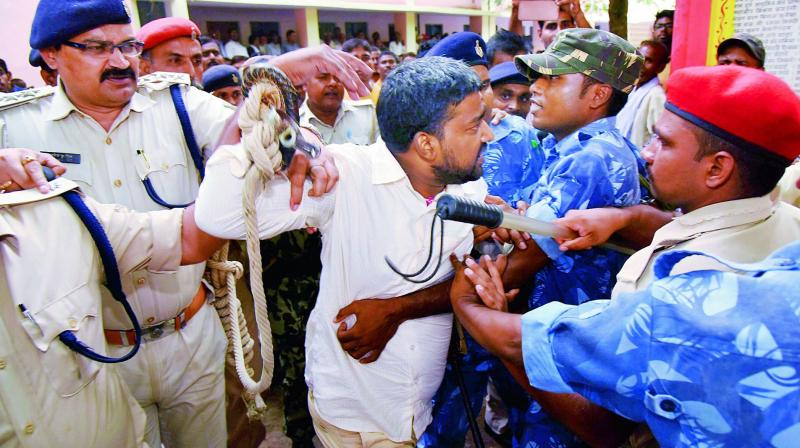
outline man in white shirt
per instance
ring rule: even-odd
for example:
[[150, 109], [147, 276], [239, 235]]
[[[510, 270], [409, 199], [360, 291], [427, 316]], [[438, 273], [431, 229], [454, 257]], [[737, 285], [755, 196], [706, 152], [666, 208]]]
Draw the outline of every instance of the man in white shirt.
[[[387, 258], [402, 272], [416, 272], [425, 261], [430, 248], [431, 222], [435, 217], [435, 200], [444, 192], [483, 201], [488, 187], [481, 179], [482, 149], [494, 137], [485, 121], [479, 81], [465, 64], [445, 58], [430, 57], [399, 66], [386, 80], [379, 103], [378, 120], [384, 140], [363, 149], [351, 144], [330, 147], [341, 179], [331, 194], [315, 198], [306, 198], [294, 212], [286, 204], [290, 188], [287, 179], [276, 176], [256, 199], [260, 238], [308, 226], [318, 227], [323, 237], [320, 293], [307, 325], [305, 377], [310, 389], [309, 405], [317, 434], [325, 447], [413, 446], [431, 420], [432, 398], [443, 376], [452, 324], [448, 300], [449, 254], [463, 255], [471, 250], [473, 242], [472, 226], [448, 221], [444, 235], [439, 225], [433, 229], [434, 241], [442, 240], [442, 253], [414, 279], [420, 283], [408, 282], [389, 267]], [[227, 238], [242, 238], [246, 231], [240, 207], [244, 180], [237, 174], [250, 164], [241, 145], [221, 146], [209, 161], [196, 205], [199, 226], [211, 234]]]
[[624, 136], [640, 149], [644, 147], [653, 134], [654, 125], [663, 112], [666, 99], [666, 94], [661, 85], [658, 75], [664, 70], [669, 58], [666, 47], [661, 42], [648, 40], [643, 42], [637, 51], [644, 57], [644, 61], [639, 78], [624, 107], [617, 115], [616, 126]]
[[243, 56], [248, 59], [249, 55], [246, 47], [239, 42], [239, 32], [235, 29], [231, 29], [228, 34], [229, 40], [225, 43], [224, 48], [225, 55], [227, 59], [232, 59], [236, 56]]
[[304, 87], [306, 98], [299, 110], [301, 126], [314, 128], [319, 132], [325, 144], [335, 144], [352, 143], [362, 145], [373, 144], [378, 139], [379, 133], [375, 110], [372, 100], [344, 101], [344, 86], [336, 77], [328, 73], [318, 73], [308, 81]]

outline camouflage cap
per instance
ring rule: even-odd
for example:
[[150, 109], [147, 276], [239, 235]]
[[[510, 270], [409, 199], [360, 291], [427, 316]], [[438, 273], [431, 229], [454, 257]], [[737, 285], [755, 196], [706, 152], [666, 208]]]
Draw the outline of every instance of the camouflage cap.
[[766, 50], [761, 40], [755, 36], [747, 33], [738, 33], [733, 36], [721, 42], [718, 47], [717, 52], [717, 58], [725, 51], [732, 46], [739, 45], [743, 45], [760, 63], [763, 67], [766, 56]]
[[625, 40], [611, 33], [601, 30], [581, 28], [573, 28], [560, 31], [549, 47], [542, 53], [517, 56], [515, 60], [517, 69], [524, 75], [533, 80], [540, 75], [554, 75], [580, 73], [595, 79], [625, 93], [629, 93], [633, 88], [642, 67], [643, 59], [636, 51], [635, 47]]

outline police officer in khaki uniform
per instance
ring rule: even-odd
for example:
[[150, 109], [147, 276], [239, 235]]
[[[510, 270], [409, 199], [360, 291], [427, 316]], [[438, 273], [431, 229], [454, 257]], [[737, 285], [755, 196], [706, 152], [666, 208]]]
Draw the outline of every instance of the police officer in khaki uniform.
[[[69, 332], [99, 354], [111, 352], [104, 336], [101, 297], [108, 269], [104, 269], [91, 234], [76, 212], [59, 196], [79, 187], [75, 182], [60, 177], [40, 192], [34, 189], [0, 193], [0, 446], [47, 447], [141, 447], [144, 441], [145, 415], [114, 366], [91, 360], [72, 352], [58, 337], [61, 332]], [[192, 208], [136, 213], [115, 205], [104, 205], [84, 196], [83, 201], [102, 226], [113, 250], [119, 272], [126, 275], [136, 272], [168, 273], [178, 271], [179, 265], [203, 261], [224, 242], [206, 235], [195, 226]], [[14, 185], [32, 186], [24, 177], [9, 177], [9, 164], [15, 161], [29, 170], [40, 169], [39, 161], [62, 172], [54, 160], [40, 157], [29, 150], [3, 149], [0, 177], [4, 189]]]
[[[123, 2], [108, 0], [69, 2], [41, 0], [32, 26], [31, 47], [39, 49], [47, 64], [59, 70], [60, 82], [54, 89], [42, 90], [22, 99], [8, 98], [0, 105], [0, 120], [4, 129], [1, 147], [25, 147], [50, 152], [68, 167], [67, 177], [100, 202], [121, 204], [138, 211], [162, 210], [163, 204], [184, 205], [193, 202], [200, 181], [189, 152], [169, 87], [177, 83], [200, 149], [210, 149], [233, 110], [228, 104], [191, 86], [188, 75], [159, 73], [137, 81], [141, 43], [136, 40]], [[146, 334], [138, 357], [117, 366], [128, 386], [147, 414], [147, 442], [152, 446], [223, 446], [226, 440], [223, 373], [226, 339], [205, 288], [200, 285], [205, 265], [201, 263], [169, 272], [134, 270], [123, 276], [123, 287]], [[127, 352], [132, 341], [131, 326], [121, 306], [105, 295], [102, 308], [109, 351], [115, 357]]]
[[[200, 151], [211, 149], [233, 109], [229, 104], [190, 86], [187, 75], [159, 73], [137, 81], [141, 42], [136, 41], [125, 4], [116, 0], [83, 0], [75, 2], [41, 0], [38, 6], [31, 33], [31, 46], [40, 50], [46, 62], [60, 72], [60, 86], [8, 95], [0, 99], [0, 147], [18, 146], [49, 151], [68, 167], [68, 177], [101, 202], [123, 204], [141, 212], [192, 203], [198, 189], [198, 175], [185, 138], [192, 134]], [[225, 442], [223, 363], [225, 337], [201, 283], [202, 263], [170, 273], [134, 271], [124, 275], [123, 286], [146, 333], [145, 342], [137, 358], [118, 366], [130, 389], [148, 414], [147, 441], [154, 446], [223, 446]], [[311, 61], [346, 79], [348, 89], [359, 95], [368, 91], [348, 69], [359, 72], [368, 70], [328, 50], [310, 50], [282, 65], [275, 63], [294, 83], [306, 82]], [[131, 338], [130, 325], [118, 304], [104, 297], [103, 316], [111, 355], [127, 352]], [[182, 130], [171, 87], [176, 85], [194, 131]]]

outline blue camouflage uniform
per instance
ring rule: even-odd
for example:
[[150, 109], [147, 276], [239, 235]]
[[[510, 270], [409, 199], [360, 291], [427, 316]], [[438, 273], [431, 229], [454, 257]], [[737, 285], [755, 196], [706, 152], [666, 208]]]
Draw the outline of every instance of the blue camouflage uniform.
[[511, 115], [501, 120], [499, 124], [490, 126], [495, 138], [487, 144], [487, 148], [484, 154], [483, 173], [483, 178], [487, 182], [489, 194], [500, 197], [505, 201], [513, 206], [517, 201], [522, 199], [522, 190], [536, 183], [541, 175], [544, 162], [544, 154], [540, 146], [537, 130], [520, 117]]
[[[505, 118], [497, 125], [490, 125], [495, 139], [488, 143], [484, 155], [483, 176], [489, 187], [489, 194], [501, 197], [505, 201], [512, 204], [521, 199], [524, 188], [536, 183], [540, 176], [544, 161], [544, 155], [540, 146], [537, 131], [522, 118], [513, 115]], [[434, 398], [433, 420], [418, 442], [417, 447], [463, 447], [468, 426], [467, 416], [452, 363], [448, 361], [442, 382]], [[467, 352], [460, 360], [466, 389], [474, 416], [479, 415], [490, 376], [493, 380], [505, 402], [520, 401], [514, 397], [525, 396], [524, 390], [518, 386], [499, 360], [482, 347], [465, 331], [464, 336]], [[523, 409], [528, 407], [524, 402]]]
[[699, 252], [677, 251], [666, 253], [654, 262], [655, 280], [645, 291], [620, 295], [609, 301], [594, 301], [577, 306], [554, 302], [526, 314], [522, 321], [522, 350], [527, 376], [534, 387], [558, 393], [576, 393], [628, 419], [647, 423], [661, 447], [752, 447], [761, 446], [794, 447], [800, 439], [800, 269], [800, 241], [781, 248], [763, 262], [748, 265], [720, 262], [735, 272], [697, 271], [669, 277], [670, 271], [679, 260]]
[[[615, 117], [607, 117], [589, 124], [558, 142], [549, 134], [542, 143], [546, 158], [542, 178], [527, 191], [531, 204], [526, 216], [550, 222], [564, 216], [568, 210], [604, 207], [624, 207], [638, 204], [646, 190], [640, 183], [640, 167], [643, 163], [636, 148], [615, 129]], [[609, 299], [616, 280], [616, 275], [628, 257], [618, 252], [600, 248], [583, 251], [561, 252], [553, 239], [536, 235], [531, 236], [551, 260], [535, 276], [534, 289], [529, 299], [529, 309], [534, 309], [551, 302], [561, 302], [574, 305], [597, 299]], [[514, 446], [533, 447], [558, 447], [583, 446], [578, 438], [544, 412], [539, 404], [532, 400], [524, 416], [511, 412], [509, 426], [515, 430], [513, 436]]]

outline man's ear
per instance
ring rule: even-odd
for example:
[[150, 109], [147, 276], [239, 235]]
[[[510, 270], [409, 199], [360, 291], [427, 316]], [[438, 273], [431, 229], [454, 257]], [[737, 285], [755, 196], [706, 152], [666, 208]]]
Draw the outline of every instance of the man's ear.
[[56, 50], [52, 47], [47, 48], [39, 50], [42, 58], [47, 65], [52, 68], [56, 70], [58, 69], [58, 65], [56, 59]]
[[139, 58], [140, 63], [139, 68], [140, 74], [145, 75], [150, 74], [151, 72], [150, 61], [148, 58], [140, 57]]
[[707, 187], [711, 189], [716, 189], [721, 187], [732, 181], [737, 168], [735, 159], [728, 151], [719, 151], [704, 157], [706, 161], [705, 170], [705, 182]]
[[589, 87], [590, 91], [586, 93], [590, 95], [591, 100], [590, 107], [594, 109], [598, 109], [603, 107], [610, 102], [613, 95], [613, 89], [610, 85], [606, 84], [594, 83]]
[[434, 162], [438, 157], [441, 147], [439, 140], [435, 135], [421, 131], [416, 133], [412, 141], [413, 148], [421, 159], [427, 162]]

